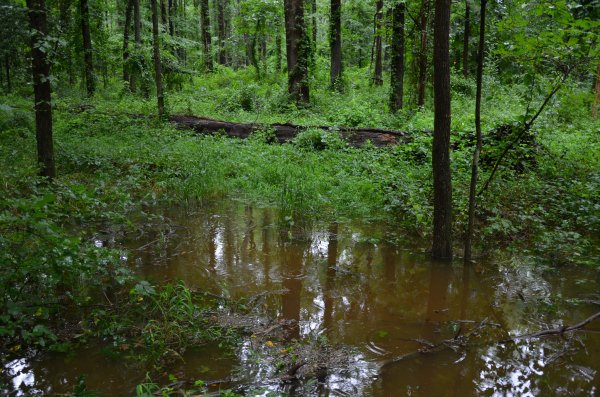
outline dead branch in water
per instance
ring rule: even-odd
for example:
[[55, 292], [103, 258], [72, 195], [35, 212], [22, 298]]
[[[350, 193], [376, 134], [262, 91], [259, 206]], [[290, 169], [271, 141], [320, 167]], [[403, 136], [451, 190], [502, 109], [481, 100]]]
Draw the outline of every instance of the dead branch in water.
[[558, 327], [553, 329], [545, 330], [534, 333], [529, 334], [521, 335], [501, 341], [500, 343], [514, 342], [518, 340], [525, 339], [539, 338], [547, 336], [558, 335], [563, 335], [564, 333], [571, 332], [583, 329], [585, 327], [597, 318], [600, 318], [600, 312], [598, 312], [593, 315], [582, 321], [572, 326], [568, 326]]

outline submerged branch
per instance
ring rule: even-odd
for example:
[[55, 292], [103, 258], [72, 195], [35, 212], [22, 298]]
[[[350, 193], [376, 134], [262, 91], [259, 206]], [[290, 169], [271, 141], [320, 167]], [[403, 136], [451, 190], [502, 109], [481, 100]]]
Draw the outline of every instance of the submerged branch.
[[571, 332], [583, 329], [585, 327], [593, 321], [598, 318], [600, 318], [600, 312], [598, 312], [593, 315], [582, 321], [572, 326], [567, 326], [559, 327], [552, 329], [545, 330], [530, 334], [520, 335], [503, 341], [499, 343], [513, 342], [517, 340], [525, 339], [538, 338], [546, 336], [561, 335], [567, 332]]

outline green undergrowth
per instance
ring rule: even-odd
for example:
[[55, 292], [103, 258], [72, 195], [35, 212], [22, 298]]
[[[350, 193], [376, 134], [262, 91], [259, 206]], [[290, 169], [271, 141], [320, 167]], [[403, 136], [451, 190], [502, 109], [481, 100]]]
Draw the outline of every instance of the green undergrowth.
[[[398, 233], [428, 238], [432, 222], [431, 133], [434, 115], [428, 107], [422, 113], [409, 109], [392, 116], [385, 110], [385, 88], [347, 81], [343, 94], [315, 89], [311, 106], [300, 109], [286, 101], [281, 78], [256, 82], [246, 73], [222, 69], [201, 82], [197, 81], [168, 96], [169, 111], [240, 121], [266, 123], [288, 121], [307, 126], [324, 125], [382, 127], [411, 131], [412, 142], [385, 148], [347, 146], [336, 134], [309, 127], [290, 144], [270, 144], [272, 133], [267, 127], [246, 141], [219, 136], [202, 136], [145, 116], [154, 113], [154, 102], [123, 94], [117, 89], [100, 93], [93, 102], [72, 96], [56, 98], [54, 115], [55, 149], [58, 176], [52, 185], [36, 176], [34, 124], [30, 98], [0, 97], [0, 286], [2, 305], [0, 332], [2, 350], [14, 354], [27, 347], [67, 351], [72, 335], [101, 335], [123, 354], [145, 348], [147, 361], [155, 365], [198, 341], [228, 340], [229, 336], [209, 326], [201, 314], [209, 303], [196, 301], [181, 284], [158, 290], [133, 276], [118, 250], [95, 245], [94, 236], [100, 229], [131, 230], [153, 217], [151, 209], [163, 205], [233, 199], [278, 208], [282, 223], [304, 219], [386, 221], [396, 226]], [[531, 141], [519, 143], [486, 191], [479, 197], [476, 240], [479, 251], [505, 247], [555, 266], [575, 264], [598, 265], [600, 224], [600, 137], [598, 123], [589, 117], [589, 96], [583, 88], [573, 86], [563, 90], [536, 124]], [[457, 252], [465, 225], [472, 146], [472, 80], [454, 79], [452, 162]], [[489, 77], [490, 92], [483, 117], [487, 139], [483, 157], [491, 158], [503, 149], [502, 142], [494, 142], [489, 131], [500, 125], [515, 124], [527, 105], [523, 88], [502, 86]], [[134, 292], [121, 300], [131, 317], [109, 308], [89, 308], [110, 293]], [[489, 176], [491, 164], [483, 164], [482, 181]], [[348, 75], [365, 73], [356, 69]]]

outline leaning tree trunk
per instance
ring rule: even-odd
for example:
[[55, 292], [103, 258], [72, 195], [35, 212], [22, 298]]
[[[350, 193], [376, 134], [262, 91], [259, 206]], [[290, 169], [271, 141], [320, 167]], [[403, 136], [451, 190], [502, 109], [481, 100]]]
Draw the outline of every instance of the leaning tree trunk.
[[434, 207], [433, 226], [433, 241], [432, 254], [434, 258], [448, 260], [452, 259], [452, 192], [450, 166], [450, 136], [451, 114], [450, 73], [449, 44], [451, 0], [436, 0], [434, 26], [434, 100], [435, 110], [432, 160], [433, 172]]
[[392, 43], [391, 66], [391, 77], [390, 84], [391, 88], [390, 97], [390, 108], [392, 112], [395, 112], [403, 107], [404, 64], [404, 46], [405, 38], [404, 34], [405, 16], [405, 3], [398, 3], [393, 7], [392, 22]]
[[35, 103], [37, 154], [38, 162], [40, 166], [40, 175], [52, 179], [55, 175], [55, 169], [53, 149], [52, 128], [52, 116], [50, 74], [50, 65], [46, 51], [41, 51], [46, 40], [47, 29], [46, 24], [46, 8], [44, 0], [27, 0], [28, 14], [32, 33], [31, 38], [32, 72]]
[[288, 90], [294, 100], [298, 103], [309, 103], [309, 94], [308, 73], [310, 53], [310, 44], [307, 33], [304, 17], [304, 9], [303, 0], [284, 0], [285, 17], [288, 78]]
[[427, 22], [429, 10], [429, 0], [423, 0], [420, 15], [420, 31], [421, 35], [420, 40], [420, 49], [418, 57], [418, 72], [417, 95], [417, 106], [421, 109], [425, 106], [425, 96], [427, 72], [427, 34], [428, 24]]
[[205, 69], [209, 72], [213, 70], [213, 62], [211, 48], [211, 33], [210, 29], [209, 6], [209, 0], [201, 0], [201, 18], [202, 38], [204, 54], [204, 59]]
[[464, 261], [470, 261], [472, 256], [472, 240], [474, 225], [477, 188], [478, 168], [479, 158], [482, 148], [481, 113], [482, 79], [484, 62], [485, 34], [486, 0], [481, 0], [480, 23], [480, 30], [478, 51], [476, 101], [475, 117], [476, 137], [476, 146], [473, 155], [469, 199], [468, 222], [465, 238], [464, 255]]
[[161, 118], [164, 114], [164, 101], [162, 81], [162, 75], [160, 53], [159, 33], [158, 18], [158, 11], [157, 0], [151, 0], [152, 14], [152, 23], [153, 45], [153, 54], [155, 70], [155, 78], [157, 94], [158, 114]]
[[82, 34], [83, 38], [84, 60], [85, 77], [86, 83], [87, 94], [89, 97], [93, 96], [95, 89], [94, 71], [93, 62], [93, 53], [90, 30], [89, 17], [89, 9], [88, 0], [80, 0], [81, 24]]
[[469, 49], [470, 27], [470, 0], [465, 0], [465, 18], [464, 25], [463, 48], [462, 60], [463, 66], [463, 76], [466, 77], [468, 76], [468, 67]]
[[129, 62], [129, 39], [131, 20], [133, 9], [134, 0], [128, 0], [126, 8], [125, 20], [124, 29], [123, 52], [123, 80], [128, 84], [130, 83]]
[[379, 85], [383, 85], [382, 73], [383, 69], [382, 64], [382, 36], [383, 34], [382, 29], [383, 7], [383, 0], [376, 0], [376, 12], [374, 20], [375, 40], [375, 59], [374, 80], [374, 84]]
[[342, 52], [341, 29], [341, 0], [331, 0], [330, 33], [331, 64], [330, 79], [332, 88], [337, 89], [341, 88], [340, 86], [342, 75]]

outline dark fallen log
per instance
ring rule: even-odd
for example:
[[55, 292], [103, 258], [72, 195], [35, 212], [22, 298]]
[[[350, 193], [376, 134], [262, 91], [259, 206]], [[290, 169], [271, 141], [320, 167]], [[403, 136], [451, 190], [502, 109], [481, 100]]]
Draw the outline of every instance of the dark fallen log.
[[[291, 124], [274, 124], [268, 125], [237, 123], [221, 121], [202, 117], [178, 115], [172, 115], [169, 120], [179, 128], [188, 129], [192, 129], [200, 133], [209, 134], [225, 133], [228, 136], [239, 138], [247, 138], [254, 132], [269, 128], [274, 130], [276, 142], [282, 143], [290, 141], [300, 132], [308, 128], [308, 127]], [[352, 128], [323, 126], [313, 127], [326, 131], [337, 131], [351, 146], [361, 146], [368, 141], [379, 147], [393, 145], [400, 143], [410, 142], [412, 139], [409, 133], [405, 132], [395, 131], [373, 128]]]

